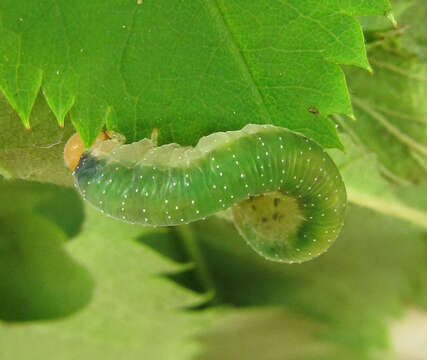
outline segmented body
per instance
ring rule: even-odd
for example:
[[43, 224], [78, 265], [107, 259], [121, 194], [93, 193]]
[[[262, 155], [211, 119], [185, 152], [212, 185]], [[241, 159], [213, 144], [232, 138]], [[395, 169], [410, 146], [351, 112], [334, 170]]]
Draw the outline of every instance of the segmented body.
[[241, 130], [213, 134], [201, 139], [196, 147], [183, 147], [173, 144], [158, 147], [148, 139], [128, 145], [123, 145], [123, 139], [112, 139], [97, 145], [85, 152], [74, 172], [75, 184], [85, 199], [104, 213], [122, 220], [146, 225], [167, 226], [184, 224], [204, 218], [232, 206], [236, 226], [252, 247], [262, 255], [273, 260], [290, 262], [307, 260], [325, 251], [337, 236], [342, 225], [346, 203], [346, 194], [344, 185], [335, 164], [319, 145], [301, 135], [283, 128], [267, 125], [247, 125]]

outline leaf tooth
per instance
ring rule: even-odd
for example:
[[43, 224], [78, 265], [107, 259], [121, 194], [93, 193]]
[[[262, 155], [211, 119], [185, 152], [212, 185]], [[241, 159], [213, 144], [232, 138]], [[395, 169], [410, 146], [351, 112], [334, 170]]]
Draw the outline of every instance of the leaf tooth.
[[394, 28], [397, 28], [397, 22], [395, 18], [393, 13], [390, 10], [389, 12], [385, 14], [386, 18], [391, 22]]

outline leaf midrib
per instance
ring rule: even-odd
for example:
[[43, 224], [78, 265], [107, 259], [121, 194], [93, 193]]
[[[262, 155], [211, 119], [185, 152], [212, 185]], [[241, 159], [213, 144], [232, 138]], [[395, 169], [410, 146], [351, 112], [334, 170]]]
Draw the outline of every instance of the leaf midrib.
[[258, 101], [261, 109], [263, 118], [267, 119], [269, 123], [272, 123], [272, 116], [266, 105], [265, 100], [256, 82], [252, 72], [249, 67], [247, 60], [239, 46], [229, 25], [226, 20], [223, 12], [217, 1], [218, 0], [208, 0], [206, 3], [208, 10], [216, 21], [219, 28], [221, 28], [231, 53], [237, 61], [237, 63], [242, 69], [246, 79], [251, 88], [253, 93]]

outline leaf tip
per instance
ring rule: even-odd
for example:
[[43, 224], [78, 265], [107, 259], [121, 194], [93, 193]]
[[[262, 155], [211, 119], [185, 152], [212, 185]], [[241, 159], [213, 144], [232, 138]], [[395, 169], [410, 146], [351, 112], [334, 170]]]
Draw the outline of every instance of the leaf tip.
[[366, 70], [371, 73], [373, 71], [372, 67], [369, 62], [367, 55], [366, 51], [362, 60], [358, 65], [361, 68], [365, 70]]
[[396, 30], [397, 26], [397, 22], [392, 12], [391, 11], [387, 13], [386, 14], [387, 19], [391, 22], [392, 25]]
[[345, 153], [346, 151], [344, 146], [341, 141], [340, 139], [339, 142], [339, 143], [337, 147], [339, 150]]
[[31, 118], [24, 113], [18, 109], [17, 113], [21, 120], [24, 126], [27, 131], [31, 130], [30, 119], [28, 118]]

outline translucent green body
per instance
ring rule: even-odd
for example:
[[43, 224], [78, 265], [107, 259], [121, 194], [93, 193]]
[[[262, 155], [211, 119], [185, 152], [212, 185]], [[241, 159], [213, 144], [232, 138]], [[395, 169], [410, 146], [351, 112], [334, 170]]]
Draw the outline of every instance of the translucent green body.
[[121, 220], [149, 225], [163, 226], [184, 224], [201, 219], [232, 206], [235, 224], [243, 236], [254, 249], [262, 255], [273, 260], [289, 262], [308, 260], [325, 251], [336, 238], [342, 225], [346, 204], [345, 188], [336, 166], [320, 146], [303, 136], [282, 128], [268, 125], [249, 125], [239, 131], [214, 134], [205, 138], [194, 148], [183, 148], [176, 145], [157, 147], [147, 140], [129, 145], [123, 145], [119, 142], [111, 144], [101, 151], [92, 148], [83, 155], [74, 173], [76, 186], [86, 200], [105, 213]]

